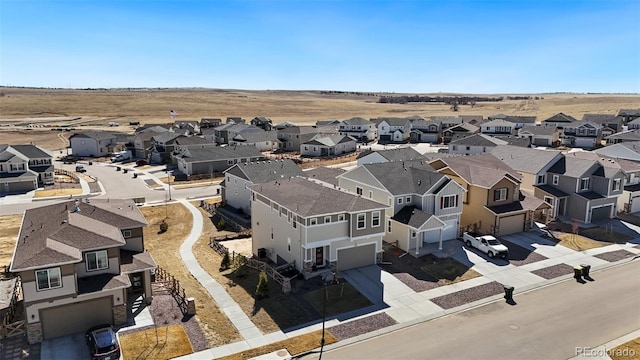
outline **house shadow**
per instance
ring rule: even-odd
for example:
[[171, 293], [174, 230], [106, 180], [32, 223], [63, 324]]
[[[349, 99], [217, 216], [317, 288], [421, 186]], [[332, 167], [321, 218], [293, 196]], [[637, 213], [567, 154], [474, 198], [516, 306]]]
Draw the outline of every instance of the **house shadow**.
[[529, 243], [521, 244], [516, 244], [506, 239], [501, 239], [501, 241], [509, 250], [508, 259], [511, 264], [518, 266], [547, 259], [548, 258], [535, 252], [536, 248]]

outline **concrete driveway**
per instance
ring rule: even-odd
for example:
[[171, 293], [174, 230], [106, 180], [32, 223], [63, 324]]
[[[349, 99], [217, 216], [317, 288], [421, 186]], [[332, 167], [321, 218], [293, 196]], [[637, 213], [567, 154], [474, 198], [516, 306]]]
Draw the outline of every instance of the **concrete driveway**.
[[83, 333], [77, 333], [70, 335], [43, 341], [41, 345], [41, 359], [51, 360], [86, 359], [90, 359], [90, 352]]

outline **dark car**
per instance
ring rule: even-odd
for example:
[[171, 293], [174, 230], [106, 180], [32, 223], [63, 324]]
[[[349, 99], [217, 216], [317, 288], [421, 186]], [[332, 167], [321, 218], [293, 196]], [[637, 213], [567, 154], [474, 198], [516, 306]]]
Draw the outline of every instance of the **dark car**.
[[139, 166], [148, 165], [148, 161], [144, 159], [141, 159], [136, 161], [136, 166]]
[[100, 325], [90, 328], [86, 333], [86, 338], [91, 354], [91, 360], [118, 360], [120, 357], [120, 347], [115, 333], [111, 325]]

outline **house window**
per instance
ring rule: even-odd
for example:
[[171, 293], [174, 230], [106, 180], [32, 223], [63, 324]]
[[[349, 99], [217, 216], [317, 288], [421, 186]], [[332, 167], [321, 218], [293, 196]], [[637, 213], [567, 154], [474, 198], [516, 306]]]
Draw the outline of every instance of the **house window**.
[[366, 217], [364, 213], [360, 213], [362, 214], [357, 214], [357, 229], [364, 229], [366, 225], [365, 220]]
[[397, 201], [398, 201], [398, 204], [402, 204], [403, 202], [403, 198], [399, 197]]
[[453, 208], [458, 206], [458, 195], [446, 195], [448, 196], [443, 196], [441, 199], [441, 204], [440, 208], [442, 209]]
[[345, 215], [343, 214], [339, 214], [338, 217], [338, 221], [345, 221]]
[[456, 151], [457, 150], [457, 146], [455, 145], [453, 145], [452, 148], [453, 151]]
[[107, 252], [106, 250], [100, 250], [102, 251], [90, 252], [86, 254], [86, 267], [87, 271], [91, 271], [105, 269], [109, 268]]
[[553, 199], [554, 198], [550, 197], [545, 196], [544, 199], [545, 202], [553, 206]]
[[387, 232], [391, 233], [392, 229], [392, 223], [390, 219], [388, 222]]
[[273, 227], [269, 228], [271, 229], [271, 238], [273, 241], [274, 237], [274, 234]]
[[297, 228], [297, 223], [295, 218], [292, 218], [292, 226], [293, 228]]
[[584, 178], [580, 179], [580, 191], [584, 191], [589, 190], [590, 178]]
[[406, 204], [407, 202], [407, 204], [411, 202], [411, 197], [406, 197], [405, 202]]
[[618, 178], [613, 180], [613, 191], [619, 191], [621, 187], [621, 179]]
[[372, 227], [378, 227], [380, 224], [380, 212], [378, 211], [372, 213]]
[[372, 191], [369, 191], [369, 198], [372, 198]]
[[58, 288], [62, 286], [61, 279], [60, 268], [53, 268], [49, 269], [41, 270], [36, 271], [36, 282], [38, 291], [43, 290]]
[[308, 150], [308, 146], [305, 146], [304, 149], [306, 152]]
[[416, 232], [414, 231], [412, 231], [411, 236], [413, 238], [417, 237], [416, 236]]
[[311, 218], [309, 222], [309, 225], [314, 226], [312, 225], [317, 225], [317, 218]]
[[496, 189], [494, 192], [494, 201], [503, 201], [507, 199], [508, 191], [508, 189], [506, 188], [499, 188], [501, 189]]
[[553, 185], [558, 185], [559, 181], [559, 175], [553, 175], [552, 181]]
[[363, 193], [363, 189], [359, 187], [356, 187], [356, 191], [357, 195], [360, 195], [360, 197]]
[[470, 150], [470, 146], [466, 146], [466, 150], [469, 151]]
[[131, 230], [123, 230], [122, 233], [124, 238], [129, 238], [133, 235], [132, 234]]
[[331, 223], [331, 216], [326, 216], [324, 217], [324, 221], [325, 225], [327, 223]]
[[228, 160], [227, 163], [229, 165], [233, 165], [233, 160]]
[[544, 174], [540, 175], [538, 175], [537, 178], [537, 184], [545, 184], [546, 182], [546, 175]]

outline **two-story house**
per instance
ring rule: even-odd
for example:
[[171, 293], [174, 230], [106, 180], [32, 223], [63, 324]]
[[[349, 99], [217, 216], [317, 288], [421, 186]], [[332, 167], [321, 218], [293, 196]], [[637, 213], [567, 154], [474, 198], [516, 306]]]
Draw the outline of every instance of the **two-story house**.
[[224, 180], [220, 185], [221, 187], [222, 203], [242, 211], [246, 214], [251, 215], [251, 187], [254, 185], [277, 180], [284, 180], [292, 177], [305, 176], [305, 174], [291, 159], [284, 159], [282, 160], [272, 160], [253, 162], [247, 162], [234, 165], [224, 172]]
[[464, 122], [465, 123], [457, 124], [447, 128], [442, 131], [442, 140], [444, 144], [448, 144], [452, 139], [456, 138], [460, 138], [472, 135], [478, 133], [481, 129], [475, 125], [470, 123]]
[[543, 126], [549, 126], [556, 127], [562, 130], [565, 125], [571, 124], [579, 120], [569, 115], [567, 115], [561, 112], [550, 117], [542, 121], [541, 124]]
[[411, 147], [403, 147], [401, 148], [383, 150], [366, 150], [359, 154], [357, 158], [357, 165], [386, 162], [398, 161], [421, 160], [426, 160], [426, 157]]
[[557, 147], [560, 143], [560, 133], [557, 127], [547, 126], [525, 126], [517, 130], [518, 136], [522, 138], [527, 138], [530, 140], [530, 144], [535, 146], [550, 147]]
[[624, 124], [626, 124], [635, 119], [640, 118], [640, 109], [620, 109], [617, 116], [621, 116], [623, 118]]
[[353, 117], [353, 118], [341, 121], [338, 126], [338, 130], [340, 135], [349, 136], [355, 139], [359, 142], [367, 143], [376, 140], [378, 133], [377, 128], [375, 123], [369, 120], [359, 117]]
[[271, 131], [273, 126], [272, 120], [267, 117], [260, 116], [253, 118], [250, 122], [250, 124], [255, 126], [261, 128], [266, 131]]
[[379, 142], [383, 143], [387, 143], [391, 142], [396, 143], [401, 143], [406, 142], [409, 140], [411, 128], [411, 121], [406, 118], [379, 118], [373, 120], [377, 125]]
[[310, 126], [290, 126], [277, 130], [277, 137], [280, 142], [282, 146], [282, 150], [287, 151], [296, 152], [300, 152], [302, 143], [309, 141], [318, 135], [319, 133], [318, 129], [314, 127]]
[[430, 244], [437, 244], [441, 250], [443, 241], [458, 238], [462, 208], [462, 197], [464, 190], [461, 186], [447, 176], [437, 172], [424, 161], [398, 161], [396, 162], [366, 164], [348, 171], [338, 177], [339, 186], [357, 195], [385, 204], [387, 208], [385, 223], [385, 241], [396, 245], [403, 250], [419, 255], [426, 252], [422, 248]]
[[238, 134], [230, 140], [229, 145], [251, 145], [256, 147], [260, 151], [267, 151], [276, 150], [282, 147], [281, 141], [277, 138], [277, 133], [274, 131], [260, 131], [262, 132], [254, 131], [250, 132], [243, 132]]
[[601, 146], [602, 136], [602, 126], [594, 123], [581, 121], [575, 121], [575, 122], [564, 124], [561, 136], [561, 143], [568, 146], [588, 149], [592, 149]]
[[584, 114], [582, 120], [584, 122], [589, 122], [603, 126], [602, 127], [602, 136], [605, 137], [609, 136], [618, 132], [623, 131], [624, 119], [623, 117], [609, 114]]
[[440, 158], [429, 163], [437, 171], [448, 176], [457, 182], [466, 190], [462, 199], [463, 207], [460, 225], [465, 231], [473, 231], [500, 236], [524, 231], [530, 228], [536, 217], [536, 212], [541, 214], [543, 210], [551, 208], [541, 200], [534, 202], [523, 201], [525, 196], [520, 190], [521, 177], [517, 172], [491, 154], [471, 155], [473, 156]]
[[336, 156], [354, 152], [357, 147], [356, 139], [345, 135], [318, 135], [312, 139], [301, 144], [300, 149], [300, 156], [319, 157]]
[[293, 263], [305, 278], [311, 277], [324, 270], [341, 271], [373, 264], [381, 260], [385, 212], [386, 205], [327, 186], [322, 182], [315, 182], [305, 178], [296, 177], [255, 185], [251, 188], [252, 228], [253, 232], [252, 245], [253, 254], [263, 258], [267, 258], [278, 264]]
[[214, 128], [214, 136], [216, 144], [230, 144], [233, 138], [242, 133], [257, 132], [263, 132], [264, 130], [256, 126], [243, 123], [235, 123], [232, 121], [222, 125]]
[[29, 144], [23, 145], [12, 145], [0, 144], [0, 193], [4, 194], [8, 193], [27, 192], [38, 188], [38, 186], [54, 184], [54, 167], [52, 161], [52, 156], [47, 152], [38, 146]]
[[151, 273], [156, 267], [154, 260], [144, 247], [143, 229], [148, 223], [133, 201], [91, 199], [91, 203], [75, 201], [69, 201], [27, 210], [25, 212], [11, 263], [10, 271], [21, 276], [28, 343], [33, 343], [86, 330], [92, 326], [103, 324], [124, 324], [127, 320], [126, 302], [129, 296], [142, 294], [149, 303], [151, 299]]
[[637, 129], [628, 130], [615, 133], [604, 137], [607, 146], [624, 142], [635, 142], [640, 141], [640, 128], [635, 128]]
[[201, 147], [189, 147], [176, 154], [172, 154], [173, 162], [177, 164], [180, 172], [189, 176], [196, 175], [204, 175], [208, 174], [211, 176], [216, 173], [220, 173], [226, 170], [232, 166], [239, 163], [252, 162], [263, 160], [264, 156], [253, 146], [247, 145], [247, 146]]
[[439, 122], [427, 121], [422, 119], [412, 120], [411, 126], [410, 137], [410, 142], [415, 143], [440, 143], [442, 140], [442, 134], [441, 125]]
[[510, 135], [515, 134], [516, 124], [500, 119], [489, 121], [482, 124], [479, 131], [483, 134], [494, 136], [499, 135]]
[[638, 141], [621, 142], [606, 146], [602, 148], [594, 150], [593, 152], [602, 155], [618, 159], [623, 159], [640, 162], [640, 140]]
[[159, 134], [155, 134], [150, 140], [151, 144], [150, 148], [148, 149], [149, 159], [151, 163], [161, 164], [166, 163], [171, 161], [171, 154], [174, 152], [176, 139], [187, 138], [187, 136], [181, 133], [171, 131], [167, 131]]
[[72, 154], [76, 156], [91, 157], [100, 157], [107, 156], [114, 152], [114, 148], [117, 146], [116, 135], [107, 132], [97, 131], [89, 131], [81, 133], [76, 133], [69, 137], [70, 146], [72, 150]]

